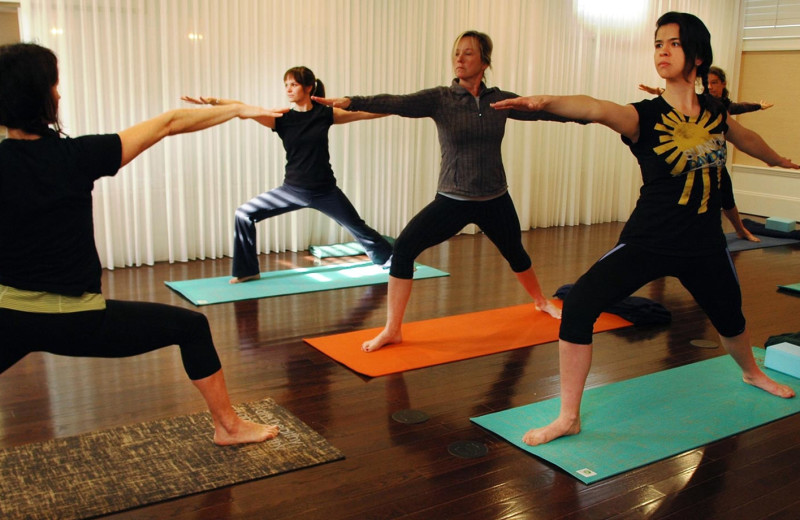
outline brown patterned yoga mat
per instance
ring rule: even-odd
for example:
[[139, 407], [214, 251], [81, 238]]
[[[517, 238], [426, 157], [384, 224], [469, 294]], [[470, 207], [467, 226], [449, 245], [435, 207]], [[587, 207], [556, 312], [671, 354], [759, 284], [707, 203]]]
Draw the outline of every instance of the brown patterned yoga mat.
[[341, 459], [344, 455], [301, 421], [270, 399], [235, 406], [241, 416], [260, 422], [279, 425], [281, 435], [264, 443], [224, 447], [216, 446], [212, 440], [213, 428], [210, 415], [204, 412], [0, 450], [0, 517], [4, 519], [80, 519], [110, 513]]

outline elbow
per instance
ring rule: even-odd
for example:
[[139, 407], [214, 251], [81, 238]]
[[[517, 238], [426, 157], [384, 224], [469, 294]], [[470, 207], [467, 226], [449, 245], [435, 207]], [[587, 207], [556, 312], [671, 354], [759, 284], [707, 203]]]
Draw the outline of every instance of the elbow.
[[164, 113], [163, 115], [164, 119], [163, 123], [159, 128], [159, 140], [165, 137], [175, 135], [181, 133], [180, 124], [180, 116], [179, 118], [180, 109], [175, 109]]

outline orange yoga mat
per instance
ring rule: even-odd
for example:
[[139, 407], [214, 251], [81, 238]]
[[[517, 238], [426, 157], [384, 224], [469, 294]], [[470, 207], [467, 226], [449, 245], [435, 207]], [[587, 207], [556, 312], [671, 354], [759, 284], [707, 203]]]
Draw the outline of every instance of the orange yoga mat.
[[[376, 328], [313, 338], [304, 338], [304, 341], [356, 372], [369, 376], [379, 376], [481, 356], [558, 340], [559, 321], [536, 309], [533, 303], [522, 305], [407, 323], [403, 325], [403, 343], [388, 345], [374, 352], [366, 353], [361, 350], [361, 344], [377, 335], [382, 328]], [[598, 332], [626, 327], [633, 323], [613, 314], [603, 313], [595, 324], [594, 331]], [[561, 305], [561, 300], [554, 300], [555, 305]]]

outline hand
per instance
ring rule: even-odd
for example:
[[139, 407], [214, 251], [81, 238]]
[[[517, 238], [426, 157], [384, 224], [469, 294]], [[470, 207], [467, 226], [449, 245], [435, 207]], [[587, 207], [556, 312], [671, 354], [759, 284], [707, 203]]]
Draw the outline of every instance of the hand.
[[765, 110], [775, 105], [772, 103], [767, 103], [762, 100], [760, 103], [761, 109], [761, 110]]
[[218, 98], [210, 97], [198, 97], [196, 98], [188, 96], [181, 96], [181, 100], [191, 103], [201, 105], [209, 104], [210, 105], [216, 105], [220, 102]]
[[241, 119], [250, 119], [262, 117], [269, 117], [276, 118], [281, 116], [289, 111], [289, 108], [268, 109], [262, 107], [242, 104], [240, 105], [241, 111], [238, 117]]
[[664, 88], [655, 87], [651, 87], [643, 84], [639, 84], [639, 89], [648, 93], [652, 95], [660, 95], [664, 92]]
[[738, 232], [737, 233], [738, 238], [753, 242], [761, 242], [761, 240], [750, 232], [750, 231], [745, 228]]
[[313, 96], [312, 95], [311, 99], [316, 102], [321, 104], [335, 108], [347, 109], [350, 106], [351, 102], [350, 98], [325, 98]]
[[789, 159], [784, 157], [780, 157], [780, 160], [770, 166], [775, 166], [784, 168], [795, 169], [800, 169], [800, 165], [794, 163]]
[[537, 111], [544, 110], [550, 100], [550, 96], [531, 96], [527, 97], [521, 97], [506, 99], [495, 103], [491, 103], [490, 106], [495, 109], [500, 110], [513, 109], [523, 111]]

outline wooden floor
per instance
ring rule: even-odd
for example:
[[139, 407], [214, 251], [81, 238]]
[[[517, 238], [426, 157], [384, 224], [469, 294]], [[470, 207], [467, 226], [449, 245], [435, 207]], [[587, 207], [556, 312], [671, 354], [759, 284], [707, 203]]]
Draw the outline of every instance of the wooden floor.
[[[386, 309], [386, 285], [382, 285], [200, 307], [209, 318], [234, 403], [272, 397], [346, 454], [345, 460], [112, 515], [116, 519], [170, 518], [191, 519], [425, 519], [686, 518], [709, 519], [800, 518], [800, 415], [788, 418], [589, 486], [470, 423], [470, 417], [553, 397], [558, 391], [556, 343], [374, 379], [363, 378], [305, 344], [301, 338], [382, 325]], [[71, 359], [34, 353], [0, 376], [0, 448], [204, 410], [204, 402], [183, 374], [176, 347], [124, 360]], [[673, 314], [672, 326], [598, 334], [589, 386], [602, 385], [722, 355], [722, 350], [692, 347], [693, 339], [718, 339], [702, 312], [674, 279], [650, 284], [636, 294], [662, 302]], [[451, 277], [416, 281], [406, 321], [528, 303], [527, 296], [489, 240], [481, 236], [459, 236], [424, 253], [418, 261], [451, 272]], [[800, 298], [776, 292], [776, 285], [800, 282], [800, 247], [786, 246], [735, 253], [753, 343], [761, 346], [770, 335], [800, 330]], [[533, 230], [522, 235], [547, 294], [574, 280], [616, 241], [621, 223]], [[106, 297], [157, 301], [194, 308], [164, 285], [163, 281], [228, 275], [230, 259], [115, 270], [103, 276]], [[315, 260], [302, 253], [262, 255], [262, 269], [273, 270], [312, 265]], [[446, 446], [457, 440], [473, 440], [488, 444], [489, 455], [472, 460], [450, 456]], [[431, 420], [419, 425], [404, 425], [391, 420], [392, 412], [410, 408], [426, 411]]]

